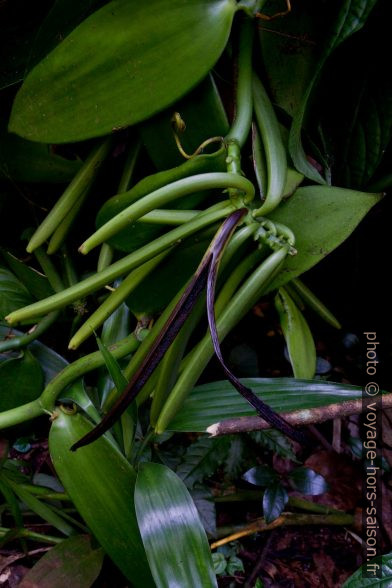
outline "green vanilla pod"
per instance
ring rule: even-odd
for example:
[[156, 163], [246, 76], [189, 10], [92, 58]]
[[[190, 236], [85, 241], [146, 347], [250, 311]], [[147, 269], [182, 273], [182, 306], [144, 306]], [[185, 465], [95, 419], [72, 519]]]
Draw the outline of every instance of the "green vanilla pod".
[[279, 204], [284, 194], [287, 174], [287, 161], [285, 149], [282, 139], [278, 121], [269, 98], [259, 79], [255, 76], [253, 81], [254, 103], [254, 108], [257, 122], [264, 148], [268, 180], [267, 185], [267, 190], [263, 204], [257, 210], [253, 211], [253, 216], [264, 216], [276, 208]]
[[247, 213], [247, 208], [236, 209], [227, 217], [218, 230], [192, 278], [189, 282], [180, 298], [146, 356], [111, 409], [94, 429], [72, 446], [73, 451], [87, 444], [91, 443], [105, 433], [117, 420], [136, 397], [162, 360], [164, 355], [179, 332], [198, 301], [206, 283], [210, 261], [216, 248], [221, 250], [230, 238], [237, 226], [244, 218]]
[[109, 317], [137, 286], [166, 256], [170, 252], [170, 248], [159, 255], [153, 258], [131, 272], [114, 290], [98, 308], [83, 324], [73, 336], [68, 345], [68, 349], [77, 349], [79, 345], [97, 330], [105, 320]]
[[112, 146], [113, 140], [111, 137], [106, 139], [97, 146], [92, 151], [65, 191], [32, 236], [26, 248], [27, 252], [31, 252], [44, 243], [56, 230], [71, 211], [80, 198], [84, 198], [88, 189], [96, 177], [101, 165], [105, 160]]
[[36, 318], [55, 310], [59, 309], [95, 291], [142, 264], [171, 246], [177, 244], [190, 235], [225, 217], [233, 211], [233, 205], [225, 201], [205, 211], [184, 225], [177, 227], [149, 244], [119, 260], [100, 272], [89, 277], [79, 283], [64, 290], [52, 296], [10, 313], [6, 318], [9, 324], [15, 324], [23, 320], [28, 320]]
[[82, 517], [104, 550], [134, 586], [146, 588], [154, 586], [137, 523], [133, 496], [136, 478], [136, 472], [119, 450], [106, 437], [102, 437], [94, 444], [75, 453], [70, 451], [70, 447], [82, 436], [89, 432], [94, 427], [81, 413], [67, 414], [60, 408], [54, 413], [49, 435], [49, 450], [54, 467], [61, 482]]
[[[97, 229], [123, 210], [141, 198], [160, 188], [178, 180], [202, 173], [222, 172], [226, 170], [226, 149], [222, 148], [212, 154], [196, 156], [173, 168], [147, 176], [141, 180], [130, 189], [125, 192], [117, 194], [108, 199], [99, 211], [96, 220]], [[110, 240], [110, 245], [122, 251], [132, 251], [159, 235], [162, 229], [156, 227], [149, 227], [134, 225], [130, 236], [128, 228], [117, 233]], [[176, 208], [193, 208], [198, 205], [208, 196], [209, 192], [199, 192], [172, 202], [171, 205]]]
[[243, 193], [243, 201], [246, 203], [252, 200], [254, 196], [254, 186], [249, 180], [242, 176], [235, 174], [219, 172], [200, 174], [182, 179], [162, 187], [135, 202], [114, 217], [94, 233], [80, 246], [79, 251], [85, 254], [111, 237], [115, 234], [154, 209], [159, 208], [180, 197], [185, 196], [200, 191], [216, 189], [223, 189], [234, 188], [241, 193]]

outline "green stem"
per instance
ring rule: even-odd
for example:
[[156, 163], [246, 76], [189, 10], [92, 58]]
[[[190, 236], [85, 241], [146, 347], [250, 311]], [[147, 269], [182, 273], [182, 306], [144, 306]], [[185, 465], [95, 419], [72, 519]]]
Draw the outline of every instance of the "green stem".
[[156, 266], [171, 252], [170, 248], [159, 255], [146, 262], [131, 272], [122, 282], [108, 297], [99, 307], [85, 322], [73, 336], [68, 345], [68, 349], [77, 349], [81, 343], [94, 333], [102, 324], [116, 309]]
[[20, 349], [25, 347], [35, 340], [39, 338], [56, 320], [59, 315], [59, 311], [53, 311], [47, 315], [39, 322], [35, 326], [30, 329], [28, 333], [1, 341], [0, 342], [0, 353], [7, 351], [13, 350]]
[[[217, 326], [220, 342], [227, 335], [249, 310], [258, 299], [266, 286], [280, 268], [287, 254], [287, 248], [283, 248], [271, 254], [252, 274], [240, 288], [217, 320]], [[182, 405], [187, 395], [195, 384], [214, 353], [211, 337], [208, 333], [197, 346], [192, 355], [192, 359], [187, 362], [186, 368], [181, 374], [177, 381], [162, 410], [156, 426], [156, 432], [159, 434], [164, 432], [172, 419]]]
[[[102, 354], [99, 350], [85, 356], [66, 366], [55, 378], [50, 381], [41, 395], [39, 401], [40, 405], [45, 412], [52, 413], [55, 407], [56, 400], [61, 392], [70, 384], [87, 373], [103, 366], [105, 362]], [[108, 348], [112, 355], [117, 359], [124, 357], [130, 353], [134, 353], [141, 343], [134, 333]]]
[[28, 252], [32, 252], [49, 238], [57, 228], [87, 188], [90, 187], [97, 174], [99, 169], [109, 152], [113, 141], [113, 137], [109, 137], [96, 147], [92, 151], [65, 191], [41, 224], [37, 229], [31, 238], [26, 249]]
[[233, 140], [238, 143], [241, 148], [244, 144], [250, 131], [252, 116], [252, 54], [254, 25], [250, 19], [246, 18], [241, 24], [239, 43], [238, 68], [238, 73], [236, 93], [236, 111], [233, 123], [225, 139], [228, 142]]
[[254, 196], [254, 188], [252, 183], [244, 177], [238, 175], [218, 172], [195, 175], [179, 180], [158, 189], [127, 207], [102, 226], [82, 244], [79, 249], [84, 255], [88, 252], [146, 214], [157, 208], [159, 208], [178, 198], [198, 192], [214, 189], [220, 189], [235, 188], [243, 192], [245, 200], [251, 200]]
[[28, 403], [6, 411], [0, 413], [0, 430], [31, 420], [44, 414], [44, 411], [40, 403], [40, 399], [37, 399]]
[[100, 288], [112, 282], [117, 278], [137, 267], [171, 246], [180, 242], [187, 237], [213, 223], [225, 217], [233, 211], [233, 205], [226, 201], [202, 213], [196, 218], [182, 226], [177, 227], [136, 251], [122, 258], [104, 270], [89, 277], [78, 284], [40, 301], [10, 313], [5, 319], [12, 325], [23, 320], [35, 318], [54, 310], [60, 309], [69, 304], [94, 292]]

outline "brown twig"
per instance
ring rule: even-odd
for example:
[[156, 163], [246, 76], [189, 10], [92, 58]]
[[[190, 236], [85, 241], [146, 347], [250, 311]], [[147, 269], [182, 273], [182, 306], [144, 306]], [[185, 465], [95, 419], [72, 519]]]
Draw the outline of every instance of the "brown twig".
[[[300, 426], [319, 423], [334, 419], [361, 413], [366, 409], [366, 404], [361, 397], [355, 400], [342, 402], [321, 407], [299, 410], [287, 413], [282, 413], [281, 415], [289, 424]], [[209, 426], [205, 431], [214, 437], [217, 436], [268, 429], [272, 426], [258, 416], [249, 416], [230, 419], [215, 423]], [[392, 393], [379, 396], [374, 398], [374, 402], [378, 404], [381, 400], [383, 409], [392, 408]]]
[[282, 526], [299, 526], [310, 525], [323, 526], [328, 525], [349, 526], [353, 524], [354, 520], [354, 515], [343, 513], [332, 513], [327, 515], [321, 514], [283, 513], [276, 519], [267, 525], [264, 518], [258, 518], [252, 523], [244, 526], [238, 531], [215, 542], [210, 545], [211, 550], [215, 549], [230, 542], [255, 533], [269, 531]]

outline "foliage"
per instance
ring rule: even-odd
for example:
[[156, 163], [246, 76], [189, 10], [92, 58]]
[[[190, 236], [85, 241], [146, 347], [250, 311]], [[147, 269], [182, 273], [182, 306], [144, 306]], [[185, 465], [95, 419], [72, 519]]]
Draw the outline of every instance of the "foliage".
[[[264, 489], [262, 503], [266, 523], [276, 519], [288, 503], [291, 489], [313, 496], [327, 491], [324, 478], [302, 464], [288, 438], [305, 445], [310, 439], [279, 414], [320, 409], [361, 398], [359, 387], [315, 379], [316, 351], [309, 308], [332, 327], [341, 328], [338, 320], [299, 278], [345, 241], [382, 197], [391, 177], [385, 163], [391, 136], [391, 87], [378, 68], [359, 68], [363, 47], [370, 46], [374, 62], [381, 62], [382, 40], [375, 42], [378, 24], [385, 17], [383, 0], [347, 0], [331, 8], [304, 0], [276, 20], [276, 0], [150, 1], [147, 5], [123, 0], [54, 1], [32, 11], [25, 0], [18, 0], [13, 8], [7, 1], [0, 3], [0, 33], [11, 43], [2, 56], [0, 79], [0, 207], [3, 219], [0, 276], [0, 426], [13, 449], [27, 454], [42, 427], [33, 430], [37, 417], [50, 414], [49, 453], [57, 477], [35, 476], [3, 451], [0, 473], [1, 510], [11, 527], [0, 527], [1, 543], [38, 541], [56, 546], [34, 565], [21, 584], [66, 585], [71, 574], [74, 586], [89, 587], [101, 571], [103, 550], [133, 586], [217, 586], [216, 575], [234, 576], [245, 571], [236, 546], [220, 550], [211, 557], [206, 535], [216, 537], [217, 488], [246, 485], [239, 478]], [[275, 295], [276, 319], [282, 330], [294, 378], [237, 378], [224, 358], [221, 343], [265, 294]], [[220, 423], [236, 423], [259, 415], [275, 429], [216, 437]], [[213, 356], [218, 360], [226, 380], [198, 384]], [[297, 464], [287, 475], [278, 474], [272, 466], [272, 454]], [[30, 511], [54, 532], [33, 532], [26, 520]], [[328, 107], [344, 95], [341, 110], [335, 122]], [[298, 50], [288, 51], [287, 38], [296, 41]], [[272, 18], [260, 27], [263, 9]], [[274, 22], [282, 24], [282, 34], [274, 34]], [[99, 247], [98, 263], [89, 252]]]

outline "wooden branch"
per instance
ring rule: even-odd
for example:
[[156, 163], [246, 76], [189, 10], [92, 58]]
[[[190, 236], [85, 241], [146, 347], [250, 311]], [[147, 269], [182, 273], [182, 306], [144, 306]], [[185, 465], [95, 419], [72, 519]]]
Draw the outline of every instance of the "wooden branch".
[[[361, 413], [366, 409], [366, 405], [370, 402], [375, 402], [377, 407], [383, 409], [392, 408], [392, 393], [375, 396], [373, 399], [367, 398], [361, 398], [340, 403], [332, 404], [326, 406], [299, 410], [280, 415], [292, 425], [302, 426], [324, 422], [325, 421]], [[249, 416], [230, 419], [215, 423], [205, 430], [213, 437], [230, 434], [260, 430], [271, 428], [271, 425], [258, 416]]]

